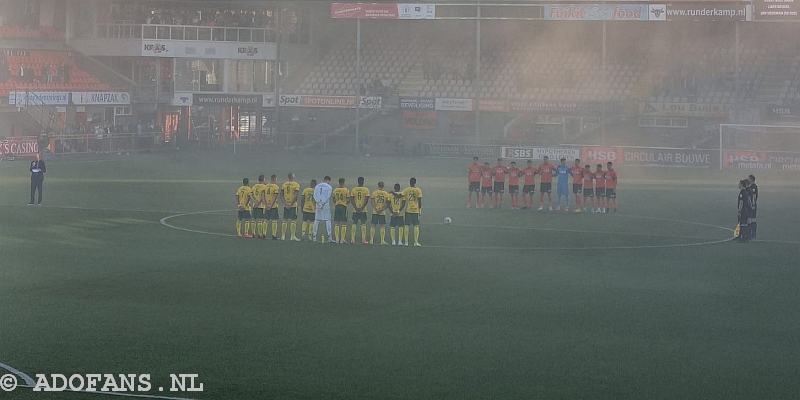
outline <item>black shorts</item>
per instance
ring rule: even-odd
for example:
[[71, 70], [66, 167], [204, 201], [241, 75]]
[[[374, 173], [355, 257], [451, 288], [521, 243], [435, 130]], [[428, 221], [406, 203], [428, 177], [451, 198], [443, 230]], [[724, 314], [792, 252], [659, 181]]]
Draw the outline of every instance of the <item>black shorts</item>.
[[272, 208], [265, 211], [265, 216], [267, 220], [278, 220], [280, 219], [279, 215], [278, 210], [277, 208]]
[[600, 198], [601, 197], [605, 197], [606, 189], [604, 188], [595, 188], [595, 193], [596, 197]]
[[480, 182], [469, 182], [469, 192], [480, 192]]
[[372, 217], [371, 223], [374, 225], [385, 225], [386, 223], [386, 218], [384, 214], [373, 214]]
[[248, 210], [239, 210], [238, 213], [238, 219], [241, 220], [247, 220], [252, 219], [251, 212]]
[[293, 207], [287, 208], [285, 206], [284, 211], [283, 220], [296, 220], [297, 218], [297, 207]]
[[519, 191], [519, 185], [509, 185], [509, 193], [512, 194], [517, 194]]
[[405, 225], [404, 218], [403, 216], [391, 216], [390, 221], [390, 226], [393, 227], [401, 227]]
[[552, 183], [540, 183], [540, 192], [543, 193], [551, 193], [552, 189]]
[[481, 193], [485, 194], [490, 193], [492, 193], [492, 187], [482, 186], [481, 189]]
[[528, 194], [533, 194], [535, 191], [535, 185], [524, 185], [523, 188], [523, 193]]
[[408, 225], [419, 225], [419, 214], [413, 213], [407, 213], [405, 217], [405, 224]]
[[586, 188], [584, 189], [583, 190], [583, 196], [586, 197], [594, 197], [594, 189], [592, 188]]
[[253, 208], [252, 213], [252, 218], [255, 219], [264, 219], [265, 215], [264, 210], [263, 208]]
[[605, 193], [605, 197], [615, 199], [616, 197], [616, 192], [615, 188], [606, 188]]
[[304, 210], [302, 220], [308, 222], [313, 222], [315, 219], [315, 212], [305, 212]]
[[503, 193], [504, 191], [505, 183], [503, 182], [495, 182], [493, 188], [493, 192], [498, 193]]
[[574, 195], [575, 194], [581, 194], [582, 190], [582, 184], [573, 184], [572, 186]]
[[355, 224], [360, 222], [366, 224], [367, 222], [367, 213], [364, 211], [360, 212], [354, 211], [351, 216], [352, 222], [353, 223]]
[[334, 217], [334, 222], [347, 222], [347, 206], [343, 205], [337, 205], [335, 206]]

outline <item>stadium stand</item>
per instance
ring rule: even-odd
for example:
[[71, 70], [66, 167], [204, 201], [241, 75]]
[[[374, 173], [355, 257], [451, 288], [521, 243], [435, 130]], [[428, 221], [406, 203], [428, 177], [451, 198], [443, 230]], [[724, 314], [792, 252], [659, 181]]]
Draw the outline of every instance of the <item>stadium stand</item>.
[[80, 68], [71, 52], [53, 51], [7, 49], [0, 52], [0, 95], [7, 95], [9, 91], [15, 90], [48, 91], [96, 90], [110, 90], [111, 86], [103, 82]]
[[[482, 76], [480, 88], [474, 85], [475, 71], [473, 44], [468, 37], [445, 42], [428, 40], [433, 33], [388, 25], [383, 30], [403, 30], [389, 35], [364, 35], [362, 58], [363, 93], [382, 94], [394, 92], [404, 96], [512, 99], [528, 100], [581, 101], [620, 100], [630, 97], [642, 74], [643, 66], [639, 64], [609, 64], [604, 78], [603, 71], [598, 67], [600, 56], [597, 52], [576, 50], [566, 52], [556, 48], [557, 44], [535, 46], [518, 43], [511, 43], [489, 49], [482, 56]], [[330, 95], [355, 95], [355, 46], [351, 43], [339, 41], [320, 61], [299, 87], [299, 94]]]

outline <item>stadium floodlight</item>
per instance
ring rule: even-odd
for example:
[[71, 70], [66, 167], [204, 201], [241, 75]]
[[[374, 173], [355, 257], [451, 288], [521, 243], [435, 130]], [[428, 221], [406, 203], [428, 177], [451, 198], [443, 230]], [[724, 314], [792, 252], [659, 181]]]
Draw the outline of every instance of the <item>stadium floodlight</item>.
[[786, 125], [760, 125], [720, 124], [719, 132], [720, 160], [720, 169], [764, 169], [787, 170], [800, 170], [800, 126]]

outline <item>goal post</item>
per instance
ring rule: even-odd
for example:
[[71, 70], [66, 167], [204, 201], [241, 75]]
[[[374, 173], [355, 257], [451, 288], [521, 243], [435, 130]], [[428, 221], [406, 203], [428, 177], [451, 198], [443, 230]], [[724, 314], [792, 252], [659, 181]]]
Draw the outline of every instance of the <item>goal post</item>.
[[719, 146], [720, 169], [777, 170], [789, 170], [800, 171], [800, 126], [794, 125], [754, 125], [732, 124], [720, 124], [719, 131]]

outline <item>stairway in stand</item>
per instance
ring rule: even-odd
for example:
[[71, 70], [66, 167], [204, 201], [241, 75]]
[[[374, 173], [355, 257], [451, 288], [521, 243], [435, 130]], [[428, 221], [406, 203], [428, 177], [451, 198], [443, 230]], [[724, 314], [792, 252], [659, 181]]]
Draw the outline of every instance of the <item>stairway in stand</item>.
[[415, 97], [419, 96], [425, 83], [422, 68], [418, 63], [412, 67], [398, 86], [397, 89], [399, 96], [404, 97]]

